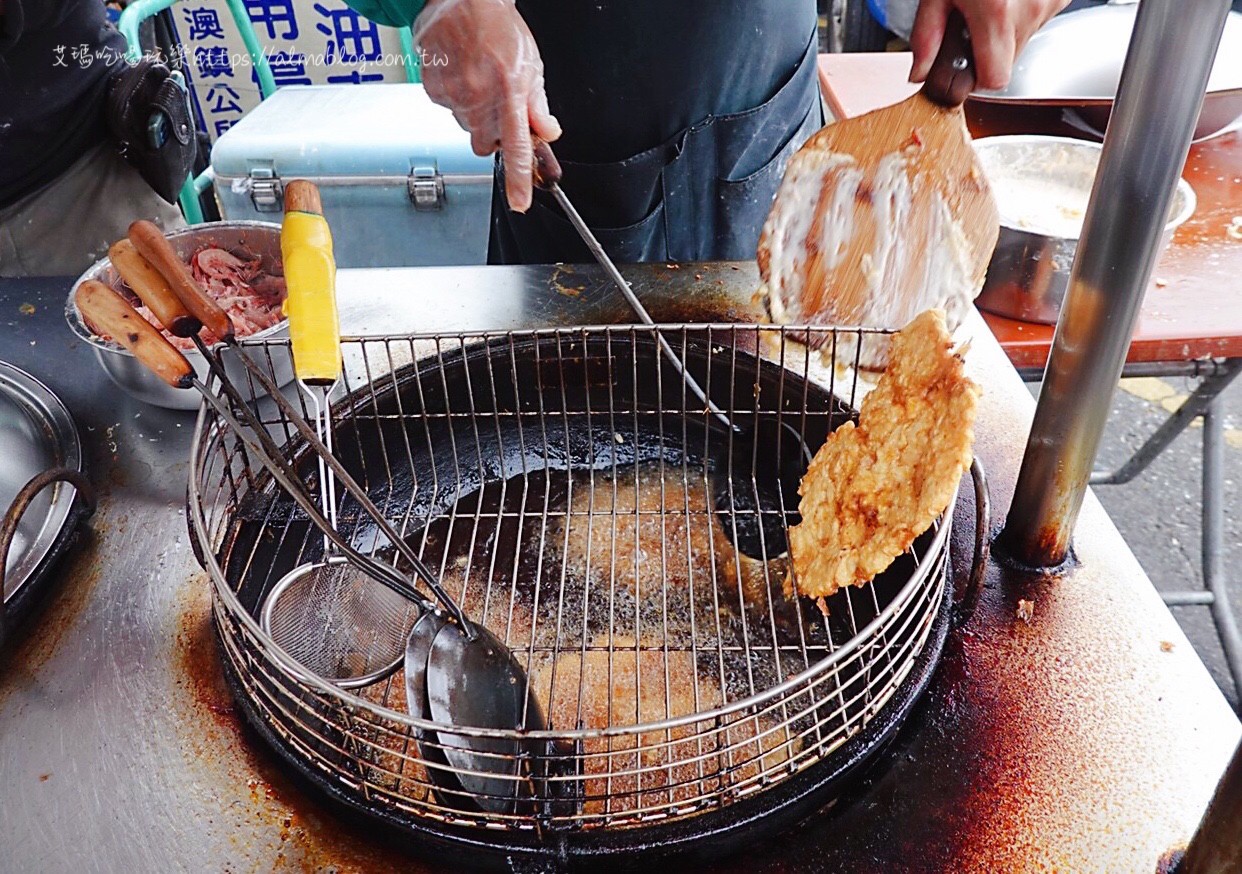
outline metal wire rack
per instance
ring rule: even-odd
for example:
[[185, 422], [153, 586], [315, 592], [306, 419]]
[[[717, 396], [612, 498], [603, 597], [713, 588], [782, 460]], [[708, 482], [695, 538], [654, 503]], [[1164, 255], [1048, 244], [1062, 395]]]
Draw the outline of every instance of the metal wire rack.
[[[456, 739], [506, 733], [437, 725], [406, 714], [401, 673], [351, 693], [307, 673], [262, 632], [254, 616], [263, 596], [291, 567], [318, 557], [323, 542], [249, 457], [237, 438], [204, 411], [193, 448], [190, 500], [192, 536], [212, 580], [214, 616], [228, 672], [246, 712], [287, 761], [347, 804], [414, 831], [462, 834], [484, 844], [517, 835], [535, 847], [557, 833], [597, 834], [692, 818], [742, 802], [827, 764], [886, 708], [924, 649], [945, 599], [948, 514], [872, 584], [838, 593], [823, 606], [787, 595], [783, 531], [796, 521], [797, 486], [810, 453], [856, 409], [863, 387], [850, 360], [870, 331], [733, 325], [618, 326], [345, 339], [344, 397], [334, 404], [337, 455], [473, 618], [493, 630], [517, 655], [549, 717], [550, 729], [525, 735], [538, 751], [518, 768], [519, 800], [502, 812], [485, 812], [467, 792], [447, 793], [430, 769], [453, 770], [440, 751]], [[722, 427], [661, 359], [655, 332], [662, 333], [737, 430]], [[360, 550], [393, 562], [393, 548], [347, 503], [340, 508], [340, 527]], [[313, 484], [313, 462], [287, 422], [260, 403], [265, 421]], [[249, 353], [276, 373], [288, 361], [285, 341], [251, 343]]]

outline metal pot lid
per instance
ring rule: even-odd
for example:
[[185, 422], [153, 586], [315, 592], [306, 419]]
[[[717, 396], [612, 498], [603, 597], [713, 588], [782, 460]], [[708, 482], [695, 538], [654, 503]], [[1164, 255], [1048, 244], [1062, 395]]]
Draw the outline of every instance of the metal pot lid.
[[[1111, 2], [1106, 5], [1079, 10], [1054, 18], [1033, 36], [1015, 62], [1010, 83], [1003, 90], [974, 92], [970, 97], [981, 102], [1064, 105], [1110, 103], [1115, 96], [1134, 25], [1137, 3]], [[1207, 88], [1209, 94], [1242, 90], [1242, 14], [1231, 12], [1228, 16]]]
[[[24, 371], [0, 361], [0, 515], [7, 511], [20, 490], [35, 476], [53, 467], [65, 467], [75, 471], [82, 471], [82, 452], [78, 432], [66, 407], [48, 388]], [[62, 482], [43, 490], [32, 502], [20, 520], [7, 561], [2, 601], [8, 602], [34, 576], [60, 536], [70, 517], [75, 495], [74, 487]]]

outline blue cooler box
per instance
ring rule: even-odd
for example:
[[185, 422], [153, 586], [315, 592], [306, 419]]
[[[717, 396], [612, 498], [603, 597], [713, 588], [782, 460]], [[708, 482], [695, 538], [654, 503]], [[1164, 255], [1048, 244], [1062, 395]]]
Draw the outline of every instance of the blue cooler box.
[[259, 105], [219, 138], [210, 155], [221, 216], [228, 220], [278, 220], [283, 208], [283, 182], [297, 177], [317, 182], [332, 232], [337, 263], [342, 267], [461, 265], [486, 263], [494, 159], [472, 154], [469, 135], [459, 127], [449, 110], [432, 103], [420, 84], [377, 84], [360, 86], [285, 86]]

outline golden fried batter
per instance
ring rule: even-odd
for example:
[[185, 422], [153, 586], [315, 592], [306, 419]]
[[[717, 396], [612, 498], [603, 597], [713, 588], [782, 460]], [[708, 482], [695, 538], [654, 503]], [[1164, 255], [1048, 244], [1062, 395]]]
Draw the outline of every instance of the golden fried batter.
[[[689, 802], [719, 792], [721, 773], [735, 785], [758, 779], [762, 773], [779, 767], [800, 750], [800, 741], [776, 729], [767, 717], [737, 717], [719, 725], [696, 723], [635, 734], [585, 739], [582, 743], [585, 803], [584, 810], [589, 815], [634, 813], [642, 809]], [[535, 658], [531, 673], [532, 685], [547, 708], [551, 724], [557, 729], [631, 726], [699, 713], [724, 703], [718, 679], [697, 672], [694, 653], [683, 650], [664, 651], [641, 647], [633, 636], [600, 634], [585, 652], [565, 651], [556, 658], [541, 653]]]
[[781, 596], [779, 581], [784, 577], [786, 562], [778, 557], [767, 563], [739, 554], [724, 531], [707, 484], [700, 475], [686, 475], [679, 467], [650, 462], [620, 472], [615, 479], [589, 472], [577, 474], [568, 514], [553, 525], [547, 542], [560, 553], [569, 575], [587, 577], [601, 598], [614, 585], [641, 600], [659, 604], [666, 602], [671, 619], [688, 621], [690, 609], [703, 612], [715, 604], [739, 614], [740, 603], [757, 615], [766, 615], [770, 596], [780, 621], [787, 621], [794, 605]]
[[707, 487], [700, 476], [687, 475], [679, 468], [652, 462], [619, 471], [615, 480], [599, 474], [577, 474], [567, 521], [569, 535], [555, 528], [549, 541], [553, 546], [564, 543], [564, 558], [571, 571], [588, 574], [594, 587], [618, 586], [641, 598], [656, 596], [663, 588], [684, 589], [693, 581], [696, 588], [710, 591], [717, 540], [724, 536], [712, 512]]
[[[363, 777], [378, 786], [416, 798], [428, 798], [430, 778], [422, 763], [420, 751], [408, 728], [373, 714], [353, 721], [354, 749], [362, 764]], [[394, 675], [356, 692], [365, 701], [404, 713], [408, 712], [404, 668]]]
[[788, 531], [794, 573], [785, 586], [811, 598], [830, 596], [844, 586], [865, 584], [889, 566], [946, 508], [962, 475], [970, 463], [978, 387], [964, 375], [961, 359], [952, 352], [943, 312], [928, 309], [894, 336], [889, 364], [873, 391], [862, 401], [858, 425], [846, 423], [831, 434], [812, 461], [800, 485], [802, 522]]

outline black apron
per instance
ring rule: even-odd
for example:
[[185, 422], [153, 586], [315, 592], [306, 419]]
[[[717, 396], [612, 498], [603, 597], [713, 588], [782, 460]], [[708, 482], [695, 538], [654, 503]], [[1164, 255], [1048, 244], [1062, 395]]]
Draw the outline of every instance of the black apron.
[[[816, 34], [811, 34], [800, 62], [784, 83], [773, 83], [776, 92], [760, 106], [731, 114], [709, 115], [655, 147], [616, 162], [588, 163], [563, 160], [563, 187], [611, 257], [619, 262], [753, 259], [761, 228], [790, 155], [824, 123], [818, 83]], [[524, 215], [508, 210], [503, 188], [503, 170], [498, 161], [494, 188], [489, 262], [502, 264], [592, 261], [590, 253], [550, 196], [537, 190], [531, 209]]]

